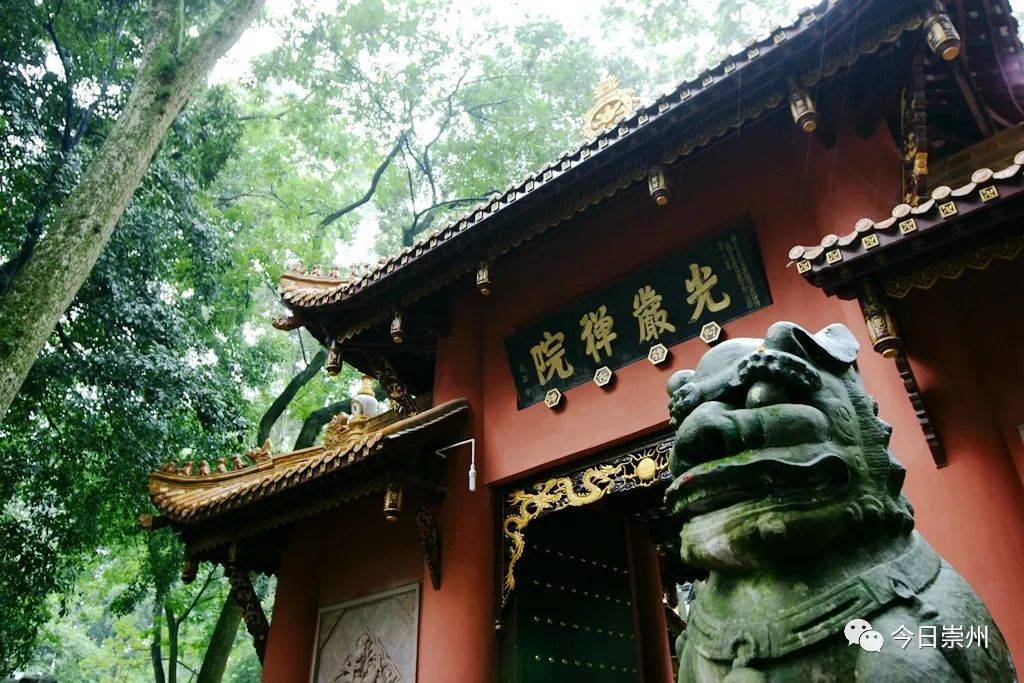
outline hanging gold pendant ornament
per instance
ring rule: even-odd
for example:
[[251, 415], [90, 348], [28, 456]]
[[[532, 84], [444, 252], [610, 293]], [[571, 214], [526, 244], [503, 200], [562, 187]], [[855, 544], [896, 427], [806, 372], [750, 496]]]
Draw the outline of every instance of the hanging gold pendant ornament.
[[476, 286], [481, 295], [486, 296], [490, 295], [492, 285], [489, 272], [489, 262], [481, 262], [476, 273]]
[[650, 195], [658, 206], [666, 206], [669, 202], [670, 194], [665, 176], [663, 167], [659, 165], [650, 168], [648, 172], [648, 185]]
[[402, 344], [405, 338], [402, 315], [396, 311], [392, 320], [390, 327], [390, 333], [394, 343], [397, 344]]
[[403, 495], [403, 490], [400, 482], [394, 481], [389, 481], [385, 491], [383, 511], [387, 521], [392, 522], [396, 522], [402, 509]]
[[333, 339], [328, 343], [328, 354], [325, 366], [327, 373], [332, 376], [338, 374], [342, 368], [341, 344], [337, 340]]
[[874, 350], [885, 358], [893, 358], [900, 354], [903, 348], [903, 341], [900, 336], [894, 320], [888, 307], [878, 295], [875, 286], [870, 281], [865, 281], [860, 292], [859, 300], [871, 343]]
[[952, 61], [960, 55], [961, 47], [961, 40], [950, 18], [941, 4], [937, 4], [926, 13], [924, 25], [928, 46], [935, 54], [945, 61]]
[[789, 86], [789, 101], [792, 118], [796, 126], [806, 133], [814, 132], [818, 124], [818, 115], [816, 107], [807, 90], [799, 85], [795, 77], [790, 76], [788, 80]]

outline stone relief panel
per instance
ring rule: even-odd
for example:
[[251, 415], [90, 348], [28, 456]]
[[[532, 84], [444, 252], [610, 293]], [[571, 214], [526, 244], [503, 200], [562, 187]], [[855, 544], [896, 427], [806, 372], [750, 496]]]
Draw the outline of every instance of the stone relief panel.
[[414, 682], [416, 675], [419, 593], [418, 583], [321, 609], [318, 620], [316, 645], [311, 680], [315, 683], [385, 683]]

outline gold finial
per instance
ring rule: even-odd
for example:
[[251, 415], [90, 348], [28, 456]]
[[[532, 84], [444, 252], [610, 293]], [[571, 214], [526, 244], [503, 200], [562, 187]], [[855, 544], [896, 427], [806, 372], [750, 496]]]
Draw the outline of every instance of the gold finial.
[[362, 383], [357, 395], [374, 396], [373, 383], [374, 379], [368, 375], [362, 375]]
[[620, 87], [619, 77], [610, 74], [593, 89], [595, 104], [584, 116], [582, 134], [584, 139], [591, 140], [613, 127], [619, 122], [632, 116], [638, 109], [640, 102], [633, 90]]

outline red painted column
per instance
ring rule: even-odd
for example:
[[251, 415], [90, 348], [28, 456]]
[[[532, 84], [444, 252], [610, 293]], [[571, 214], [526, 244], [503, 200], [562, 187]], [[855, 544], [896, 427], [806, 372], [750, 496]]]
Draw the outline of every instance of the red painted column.
[[474, 290], [465, 290], [453, 297], [453, 330], [438, 342], [434, 397], [436, 404], [462, 396], [471, 402], [472, 419], [465, 438], [477, 437], [476, 460], [480, 475], [476, 492], [468, 491], [467, 476], [471, 451], [466, 445], [449, 452], [447, 466], [447, 495], [441, 509], [439, 525], [442, 545], [440, 590], [434, 592], [424, 572], [420, 619], [418, 673], [418, 683], [482, 682], [496, 678], [496, 638], [493, 631], [495, 574], [494, 497], [490, 488], [484, 484], [487, 466], [486, 453], [479, 438], [483, 433], [483, 404], [481, 327], [480, 320], [485, 300]]
[[308, 682], [317, 621], [320, 578], [320, 553], [319, 530], [313, 525], [298, 524], [291, 543], [283, 558], [274, 604], [262, 678], [265, 683]]
[[642, 680], [651, 683], [672, 683], [673, 679], [667, 627], [664, 609], [658, 554], [646, 525], [632, 520], [627, 520], [626, 525], [630, 572], [636, 636], [638, 640], [639, 668]]

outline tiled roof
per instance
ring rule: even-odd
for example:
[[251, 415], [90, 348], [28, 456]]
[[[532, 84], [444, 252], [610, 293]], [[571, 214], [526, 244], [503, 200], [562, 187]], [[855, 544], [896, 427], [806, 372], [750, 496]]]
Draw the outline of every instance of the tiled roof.
[[340, 432], [340, 439], [326, 438], [325, 444], [277, 456], [270, 456], [268, 446], [249, 453], [254, 463], [246, 465], [239, 457], [234, 460], [236, 469], [194, 476], [168, 468], [151, 474], [149, 481], [150, 498], [156, 507], [178, 526], [188, 526], [237, 509], [256, 501], [351, 467], [390, 449], [394, 451], [407, 436], [431, 429], [452, 426], [452, 422], [469, 411], [469, 403], [464, 399], [456, 399], [403, 419], [393, 411], [369, 419], [359, 428]]
[[789, 250], [790, 265], [795, 265], [797, 272], [815, 284], [834, 274], [839, 280], [851, 280], [859, 268], [874, 258], [901, 246], [929, 238], [951, 236], [951, 225], [973, 214], [1004, 203], [1024, 191], [1024, 149], [1015, 155], [1011, 164], [997, 171], [986, 168], [976, 169], [967, 184], [954, 189], [944, 185], [934, 189], [929, 199], [916, 206], [901, 204], [894, 207], [889, 217], [876, 221], [865, 217], [857, 221], [852, 230], [842, 235], [830, 234], [825, 236], [820, 244], [812, 246], [794, 246]]
[[[723, 81], [742, 78], [742, 73], [753, 63], [759, 63], [803, 32], [835, 22], [837, 15], [857, 9], [860, 3], [849, 0], [825, 0], [816, 6], [800, 13], [791, 24], [776, 28], [692, 79], [683, 82], [595, 138], [586, 141], [496, 194], [488, 201], [479, 204], [448, 225], [426, 234], [413, 245], [352, 278], [328, 277], [318, 274], [308, 274], [303, 270], [285, 273], [281, 278], [280, 291], [283, 300], [292, 310], [314, 309], [339, 303], [362, 291], [431, 252], [441, 245], [487, 222], [489, 218], [563, 176], [592, 164], [601, 153], [625, 141], [680, 108], [703, 99]], [[776, 106], [786, 98], [777, 98]]]

